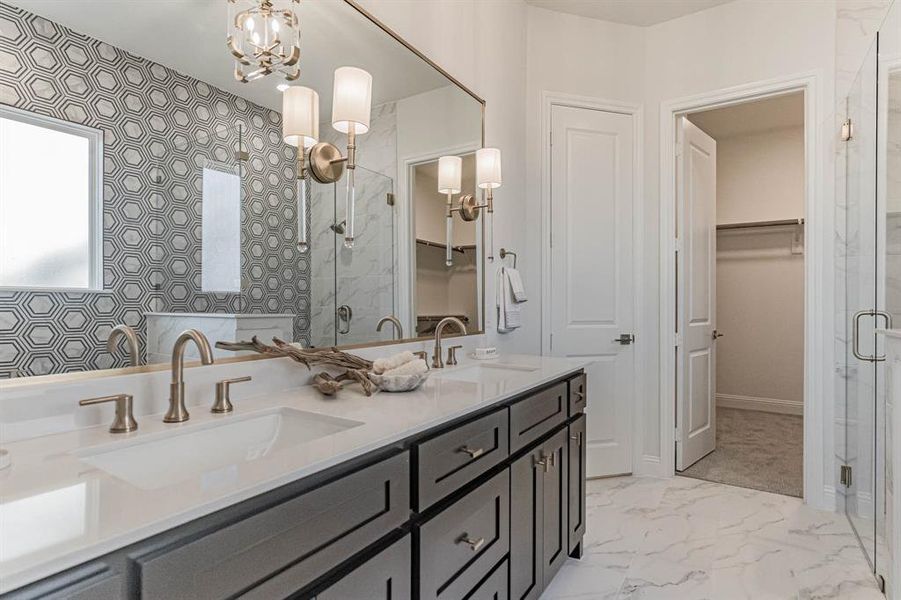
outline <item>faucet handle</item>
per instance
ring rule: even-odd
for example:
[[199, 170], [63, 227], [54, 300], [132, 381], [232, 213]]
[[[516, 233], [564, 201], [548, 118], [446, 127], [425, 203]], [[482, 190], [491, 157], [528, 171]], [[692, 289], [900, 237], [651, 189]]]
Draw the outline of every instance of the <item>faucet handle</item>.
[[416, 351], [411, 353], [415, 356], [416, 356], [426, 362], [427, 367], [428, 369], [428, 352], [426, 351]]
[[228, 413], [234, 410], [233, 406], [230, 400], [230, 385], [236, 383], [247, 382], [253, 380], [250, 375], [241, 377], [223, 380], [216, 383], [216, 399], [214, 404], [211, 409], [211, 413]]
[[133, 416], [133, 396], [126, 394], [111, 395], [80, 400], [78, 405], [85, 406], [110, 402], [115, 402], [115, 414], [113, 422], [109, 429], [110, 433], [126, 433], [134, 431], [139, 427]]
[[457, 365], [458, 363], [456, 357], [456, 350], [462, 348], [462, 345], [455, 345], [448, 348], [446, 364], [449, 365]]

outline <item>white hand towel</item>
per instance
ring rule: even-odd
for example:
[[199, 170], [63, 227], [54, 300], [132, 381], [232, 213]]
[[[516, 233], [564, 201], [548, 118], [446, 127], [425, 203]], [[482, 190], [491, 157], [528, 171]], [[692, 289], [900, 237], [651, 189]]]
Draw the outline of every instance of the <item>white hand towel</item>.
[[388, 377], [419, 374], [428, 371], [428, 367], [425, 361], [419, 358], [382, 373], [383, 376]]
[[510, 332], [522, 325], [521, 311], [514, 300], [510, 280], [505, 268], [500, 268], [497, 293], [498, 299], [498, 331], [502, 333]]
[[412, 361], [416, 358], [410, 351], [405, 351], [389, 357], [378, 359], [373, 362], [372, 372], [379, 374], [383, 373], [386, 371], [394, 369]]
[[506, 273], [509, 278], [510, 283], [514, 300], [518, 303], [526, 302], [527, 300], [524, 287], [521, 276], [518, 270], [514, 268], [505, 268]]

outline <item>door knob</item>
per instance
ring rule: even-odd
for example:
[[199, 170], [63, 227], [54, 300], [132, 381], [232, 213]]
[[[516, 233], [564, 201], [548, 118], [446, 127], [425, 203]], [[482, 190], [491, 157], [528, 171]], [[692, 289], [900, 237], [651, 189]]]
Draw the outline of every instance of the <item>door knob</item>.
[[712, 334], [712, 338], [714, 341], [719, 338], [724, 336], [724, 334], [720, 333], [716, 330], [713, 330]]
[[628, 345], [632, 344], [635, 340], [634, 334], [626, 333], [628, 334], [620, 334], [619, 337], [613, 340], [614, 343], [618, 343], [622, 345]]

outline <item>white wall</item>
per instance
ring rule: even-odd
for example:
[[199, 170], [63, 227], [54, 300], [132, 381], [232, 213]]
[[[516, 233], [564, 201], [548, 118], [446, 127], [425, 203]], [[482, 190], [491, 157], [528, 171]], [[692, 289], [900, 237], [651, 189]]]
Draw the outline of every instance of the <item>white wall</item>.
[[[796, 228], [791, 228], [723, 230], [717, 234], [717, 330], [724, 333], [716, 348], [717, 369], [716, 388], [718, 400], [731, 406], [801, 413], [803, 406], [804, 326], [804, 255], [791, 252]], [[804, 131], [802, 126], [756, 133], [717, 138], [717, 223], [749, 222], [800, 218], [804, 216]]]

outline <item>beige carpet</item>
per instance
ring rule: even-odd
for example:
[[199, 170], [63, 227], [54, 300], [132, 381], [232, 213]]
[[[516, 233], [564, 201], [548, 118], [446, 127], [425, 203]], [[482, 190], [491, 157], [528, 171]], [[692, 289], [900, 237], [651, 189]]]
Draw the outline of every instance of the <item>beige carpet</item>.
[[803, 488], [803, 417], [797, 416], [727, 408], [717, 408], [717, 449], [680, 474], [688, 477], [792, 496], [802, 497]]

